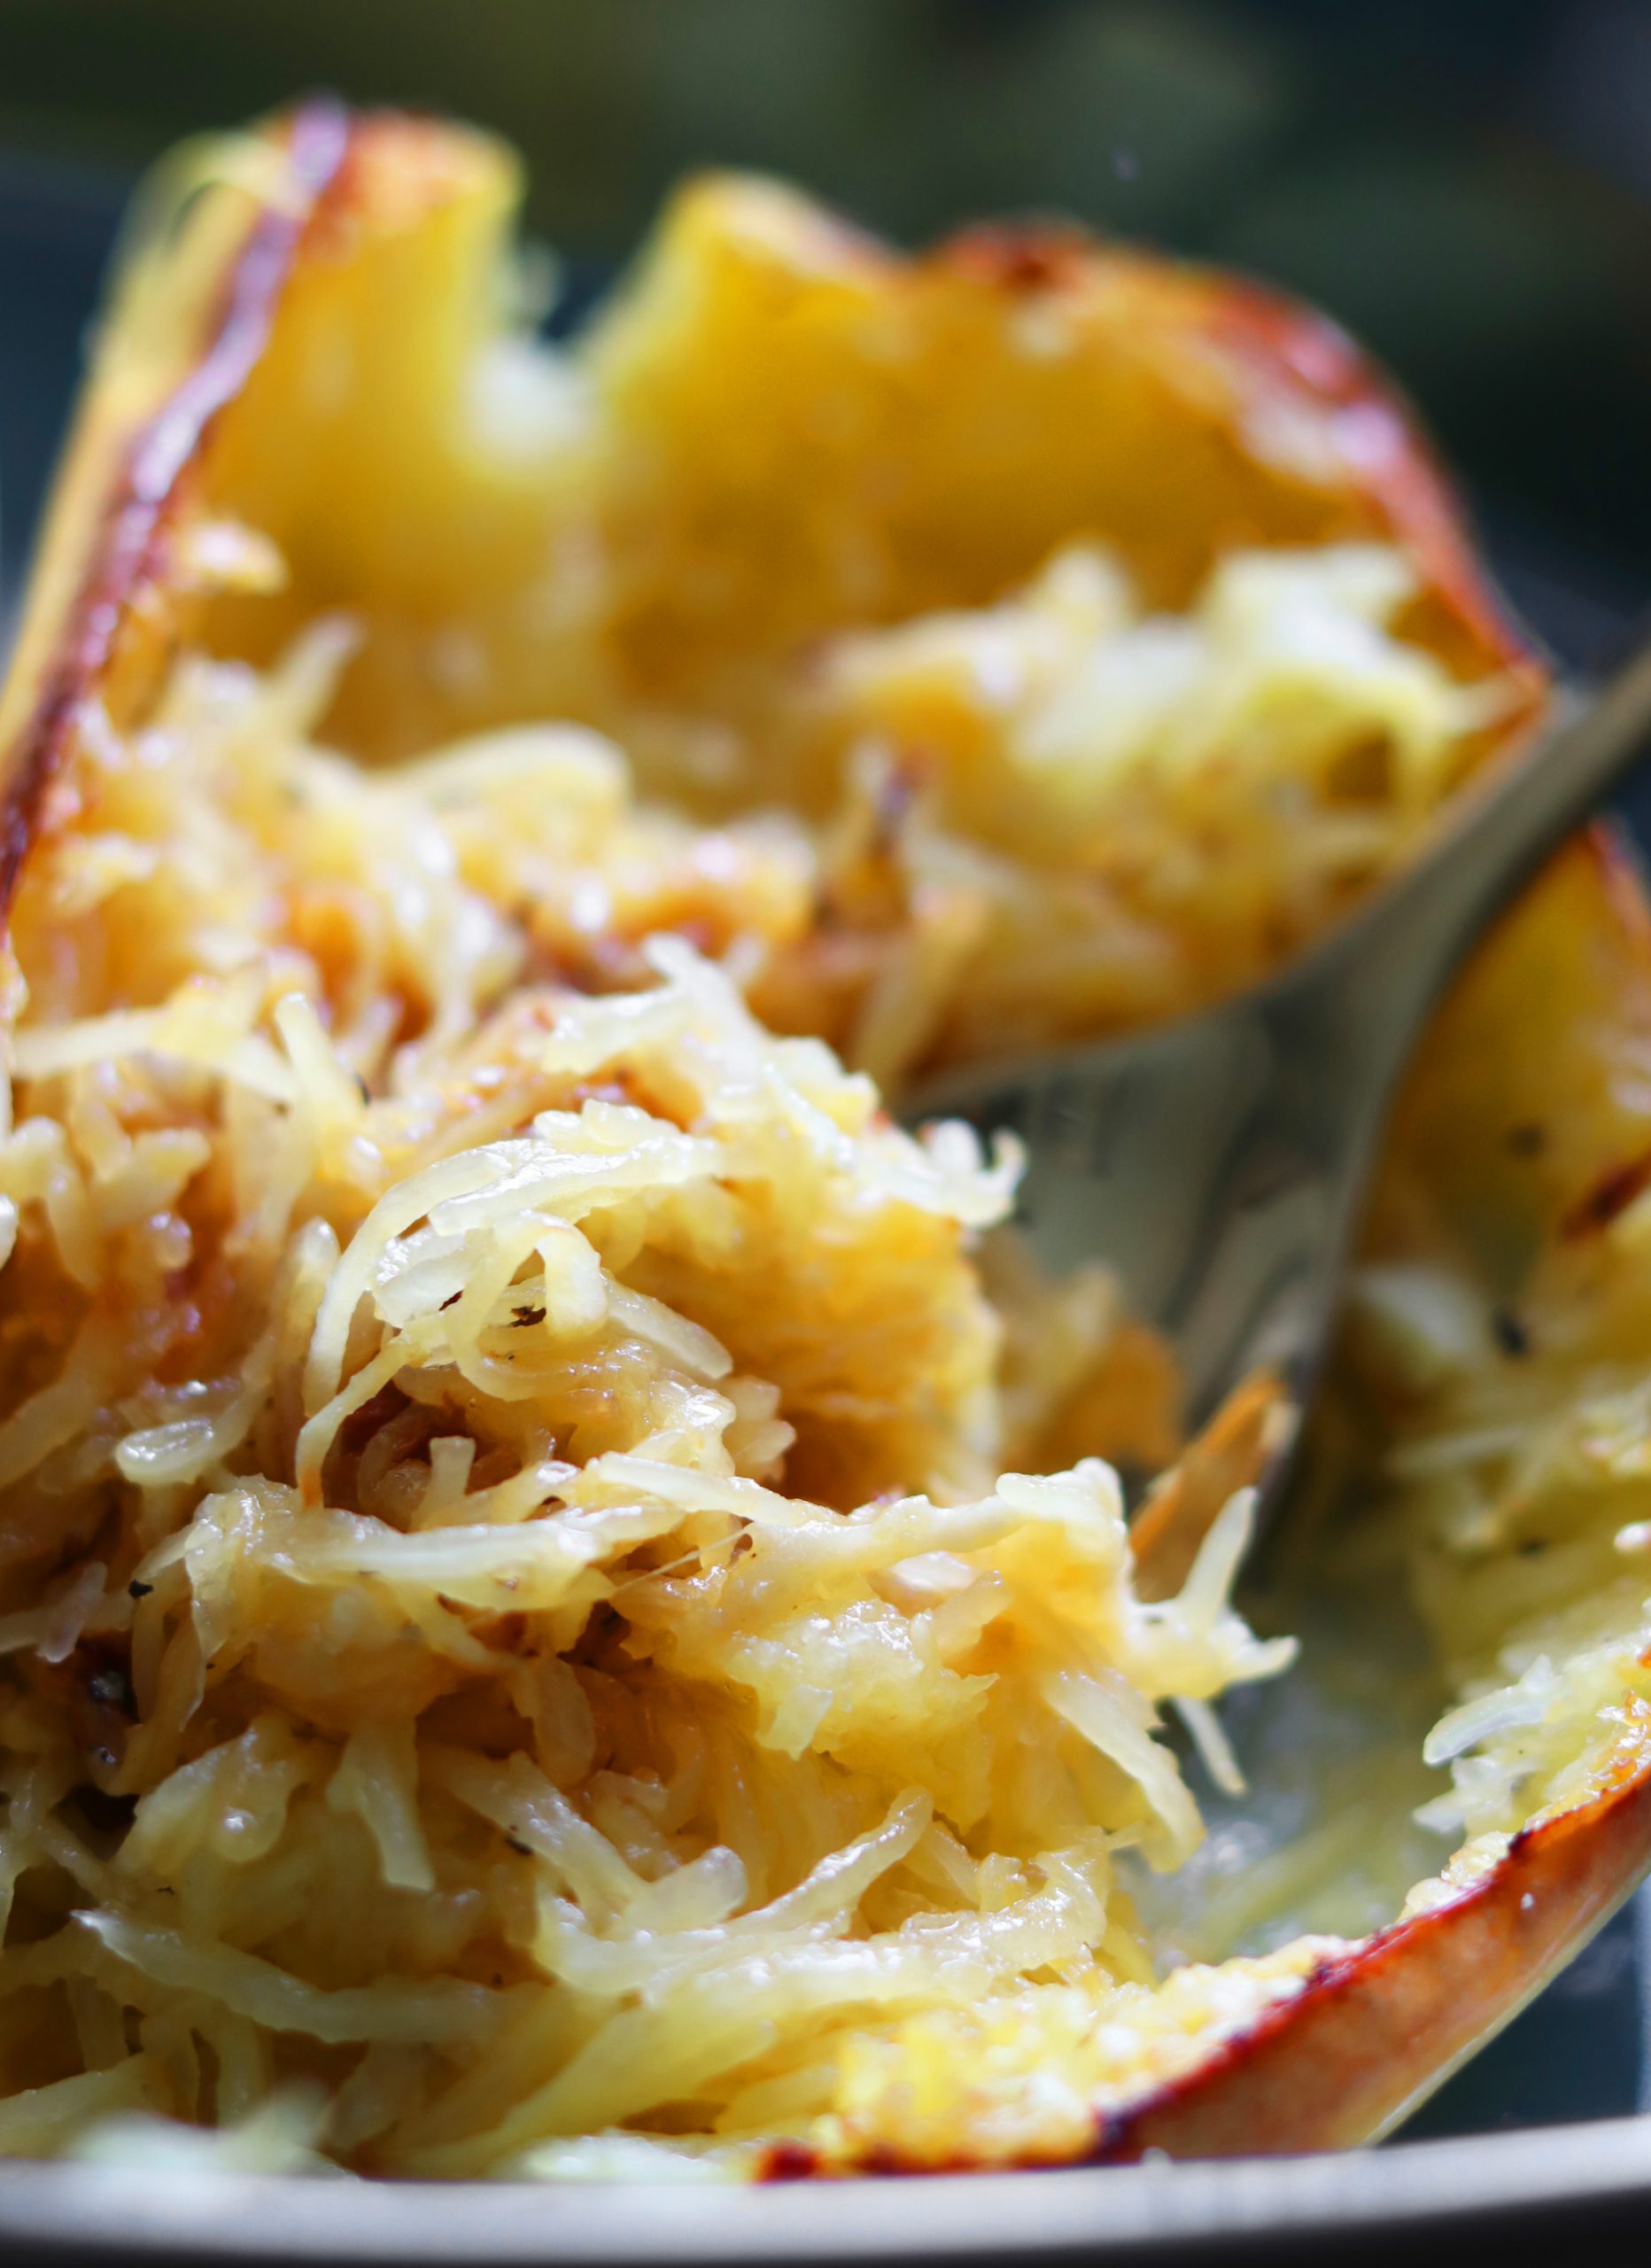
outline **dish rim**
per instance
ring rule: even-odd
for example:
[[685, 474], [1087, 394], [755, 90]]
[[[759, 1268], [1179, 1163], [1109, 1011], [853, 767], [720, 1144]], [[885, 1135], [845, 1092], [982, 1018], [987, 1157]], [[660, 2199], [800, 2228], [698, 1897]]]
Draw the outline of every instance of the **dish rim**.
[[1017, 2171], [748, 2185], [401, 2183], [15, 2161], [0, 2173], [0, 2256], [50, 2264], [123, 2258], [192, 2263], [441, 2264], [477, 2259], [626, 2268], [670, 2260], [704, 2268], [791, 2262], [971, 2260], [1001, 2255], [1053, 2263], [1096, 2255], [1114, 2262], [1243, 2250], [1265, 2236], [1276, 2256], [1306, 2259], [1325, 2239], [1486, 2238], [1499, 2221], [1529, 2237], [1549, 2220], [1641, 2218], [1651, 2198], [1651, 2117], [1630, 2116], [1507, 2132], [1402, 2143], [1372, 2152]]

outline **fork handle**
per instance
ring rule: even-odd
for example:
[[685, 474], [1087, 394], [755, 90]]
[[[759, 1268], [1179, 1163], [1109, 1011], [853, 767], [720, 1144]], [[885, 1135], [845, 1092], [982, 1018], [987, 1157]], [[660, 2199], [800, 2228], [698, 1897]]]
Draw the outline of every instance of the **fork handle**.
[[[1353, 980], [1389, 1048], [1369, 1048], [1374, 1032], [1365, 1031], [1368, 1069], [1384, 1082], [1406, 1050], [1420, 1021], [1467, 951], [1536, 867], [1564, 841], [1651, 747], [1651, 637], [1648, 633], [1596, 693], [1559, 695], [1565, 710], [1557, 726], [1536, 727], [1523, 750], [1466, 791], [1435, 844], [1329, 940], [1324, 956], [1342, 959], [1342, 983]], [[1305, 983], [1320, 957], [1315, 954], [1300, 974]]]

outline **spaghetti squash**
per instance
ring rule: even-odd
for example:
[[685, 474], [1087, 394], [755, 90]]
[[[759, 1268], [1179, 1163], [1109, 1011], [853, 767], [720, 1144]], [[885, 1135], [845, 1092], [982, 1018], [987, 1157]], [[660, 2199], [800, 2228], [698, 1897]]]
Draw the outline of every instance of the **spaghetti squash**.
[[[1553, 1090], [1507, 1191], [1460, 1164], [1506, 1138], [1484, 1078], [1453, 1116], [1424, 1071], [1394, 1155], [1344, 1370], [1337, 1512], [1260, 1633], [1232, 1602], [1265, 1425], [1248, 1404], [1188, 1449], [1167, 1363], [1098, 1266], [1050, 1285], [1004, 1243], [1018, 1161], [953, 1123], [903, 1132], [885, 1104], [934, 1066], [1181, 1011], [1275, 967], [1409, 854], [1456, 785], [1531, 720], [1541, 673], [1496, 616], [1403, 415], [1337, 335], [1238, 286], [1065, 238], [981, 232], [908, 263], [771, 184], [721, 179], [684, 191], [633, 282], [566, 354], [524, 335], [503, 257], [510, 161], [457, 128], [316, 108], [184, 159], [136, 249], [98, 352], [5, 695], [8, 1116], [0, 1156], [0, 2149], [108, 2155], [136, 2120], [212, 2129], [247, 2161], [421, 2175], [841, 2172], [1349, 2140], [1376, 2128], [1533, 1986], [1644, 1863], [1643, 1453], [1638, 1213], [1598, 1193], [1647, 1104], [1608, 1078], [1648, 987], [1644, 942], [1579, 852], [1566, 937], [1593, 939], [1600, 1015], [1540, 1070]], [[1219, 1709], [1236, 1689], [1299, 1689], [1292, 1630], [1376, 1570], [1429, 1634], [1398, 1716], [1363, 1751], [1381, 1881], [1257, 1805], [1273, 1907], [1240, 1912], [1229, 1857], [1274, 1700], [1233, 1740]], [[1118, 1467], [1158, 1475], [1154, 1511], [1206, 1499], [1178, 1564], [1136, 1565]], [[1531, 1035], [1484, 1006], [1540, 905], [1449, 1012], [1528, 1084]]]

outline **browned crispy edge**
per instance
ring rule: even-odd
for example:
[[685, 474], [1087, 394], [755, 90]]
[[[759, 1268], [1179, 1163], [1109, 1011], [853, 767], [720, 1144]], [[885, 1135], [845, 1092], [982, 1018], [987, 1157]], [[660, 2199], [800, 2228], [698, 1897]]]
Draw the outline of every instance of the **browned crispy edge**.
[[82, 703], [97, 690], [132, 628], [145, 594], [163, 586], [166, 533], [181, 504], [213, 422], [244, 386], [265, 346], [277, 306], [320, 203], [340, 177], [350, 144], [353, 121], [340, 105], [321, 98], [295, 110], [287, 130], [292, 179], [301, 194], [288, 209], [264, 209], [224, 277], [221, 313], [199, 360], [154, 416], [131, 438], [120, 478], [108, 500], [63, 641], [35, 705], [7, 756], [4, 799], [0, 801], [0, 917], [9, 909], [50, 786], [67, 754]]
[[[1019, 2164], [1128, 2163], [1156, 2151], [1182, 2159], [1288, 2154], [1347, 2147], [1376, 2137], [1539, 1992], [1586, 1937], [1610, 1917], [1651, 1859], [1651, 1769], [1641, 1764], [1587, 1803], [1519, 1834], [1488, 1876], [1441, 1907], [1399, 1922], [1316, 1966], [1297, 1992], [1216, 2046], [1190, 2074], [1153, 2089], [1128, 2107], [1097, 2113], [1091, 2148], [1058, 2158], [1023, 2157]], [[765, 2180], [801, 2179], [822, 2171], [909, 2175], [975, 2171], [977, 2163], [965, 2157], [918, 2164], [890, 2151], [870, 2151], [852, 2166], [829, 2165], [805, 2143], [782, 2143], [766, 2153], [760, 2173]]]
[[1301, 1995], [1270, 2010], [1191, 2076], [1102, 2124], [1094, 2155], [1100, 2161], [1133, 2160], [1154, 2147], [1190, 2157], [1345, 2146], [1382, 2131], [1442, 2073], [1525, 2004], [1585, 1938], [1610, 1916], [1651, 1859], [1651, 1769], [1641, 1762], [1585, 1804], [1521, 1832], [1487, 1877], [1446, 1906], [1395, 1924], [1313, 1972]]
[[1247, 276], [1102, 245], [1075, 224], [1030, 221], [976, 223], [959, 231], [927, 255], [933, 261], [1017, 299], [1081, 289], [1097, 258], [1126, 267], [1156, 268], [1182, 296], [1190, 323], [1271, 392], [1306, 399], [1334, 412], [1351, 488], [1363, 494], [1447, 611], [1514, 680], [1523, 709], [1540, 706], [1547, 672], [1500, 602], [1474, 549], [1467, 510], [1415, 405], [1359, 344], [1318, 308]]

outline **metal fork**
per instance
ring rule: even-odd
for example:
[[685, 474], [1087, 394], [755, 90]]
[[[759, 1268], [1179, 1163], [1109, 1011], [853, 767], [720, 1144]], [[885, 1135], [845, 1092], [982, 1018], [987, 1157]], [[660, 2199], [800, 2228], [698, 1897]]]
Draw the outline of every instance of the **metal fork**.
[[1470, 781], [1425, 852], [1296, 966], [1265, 984], [1211, 1010], [1138, 1036], [978, 1068], [926, 1084], [904, 1107], [908, 1120], [960, 1115], [985, 1131], [1011, 1128], [1027, 1146], [1019, 1219], [1040, 1260], [1056, 1273], [1098, 1258], [1115, 1270], [1134, 1313], [1164, 1332], [1182, 1365], [1190, 1420], [1199, 1425], [1245, 1378], [1271, 1371], [1283, 1390], [1259, 1488], [1258, 1533], [1283, 1484], [1332, 1322], [1340, 1278], [1395, 1082], [1446, 980], [1508, 897], [1651, 745], [1651, 640], [1590, 698], [1562, 693], [1545, 726], [1481, 780]]

